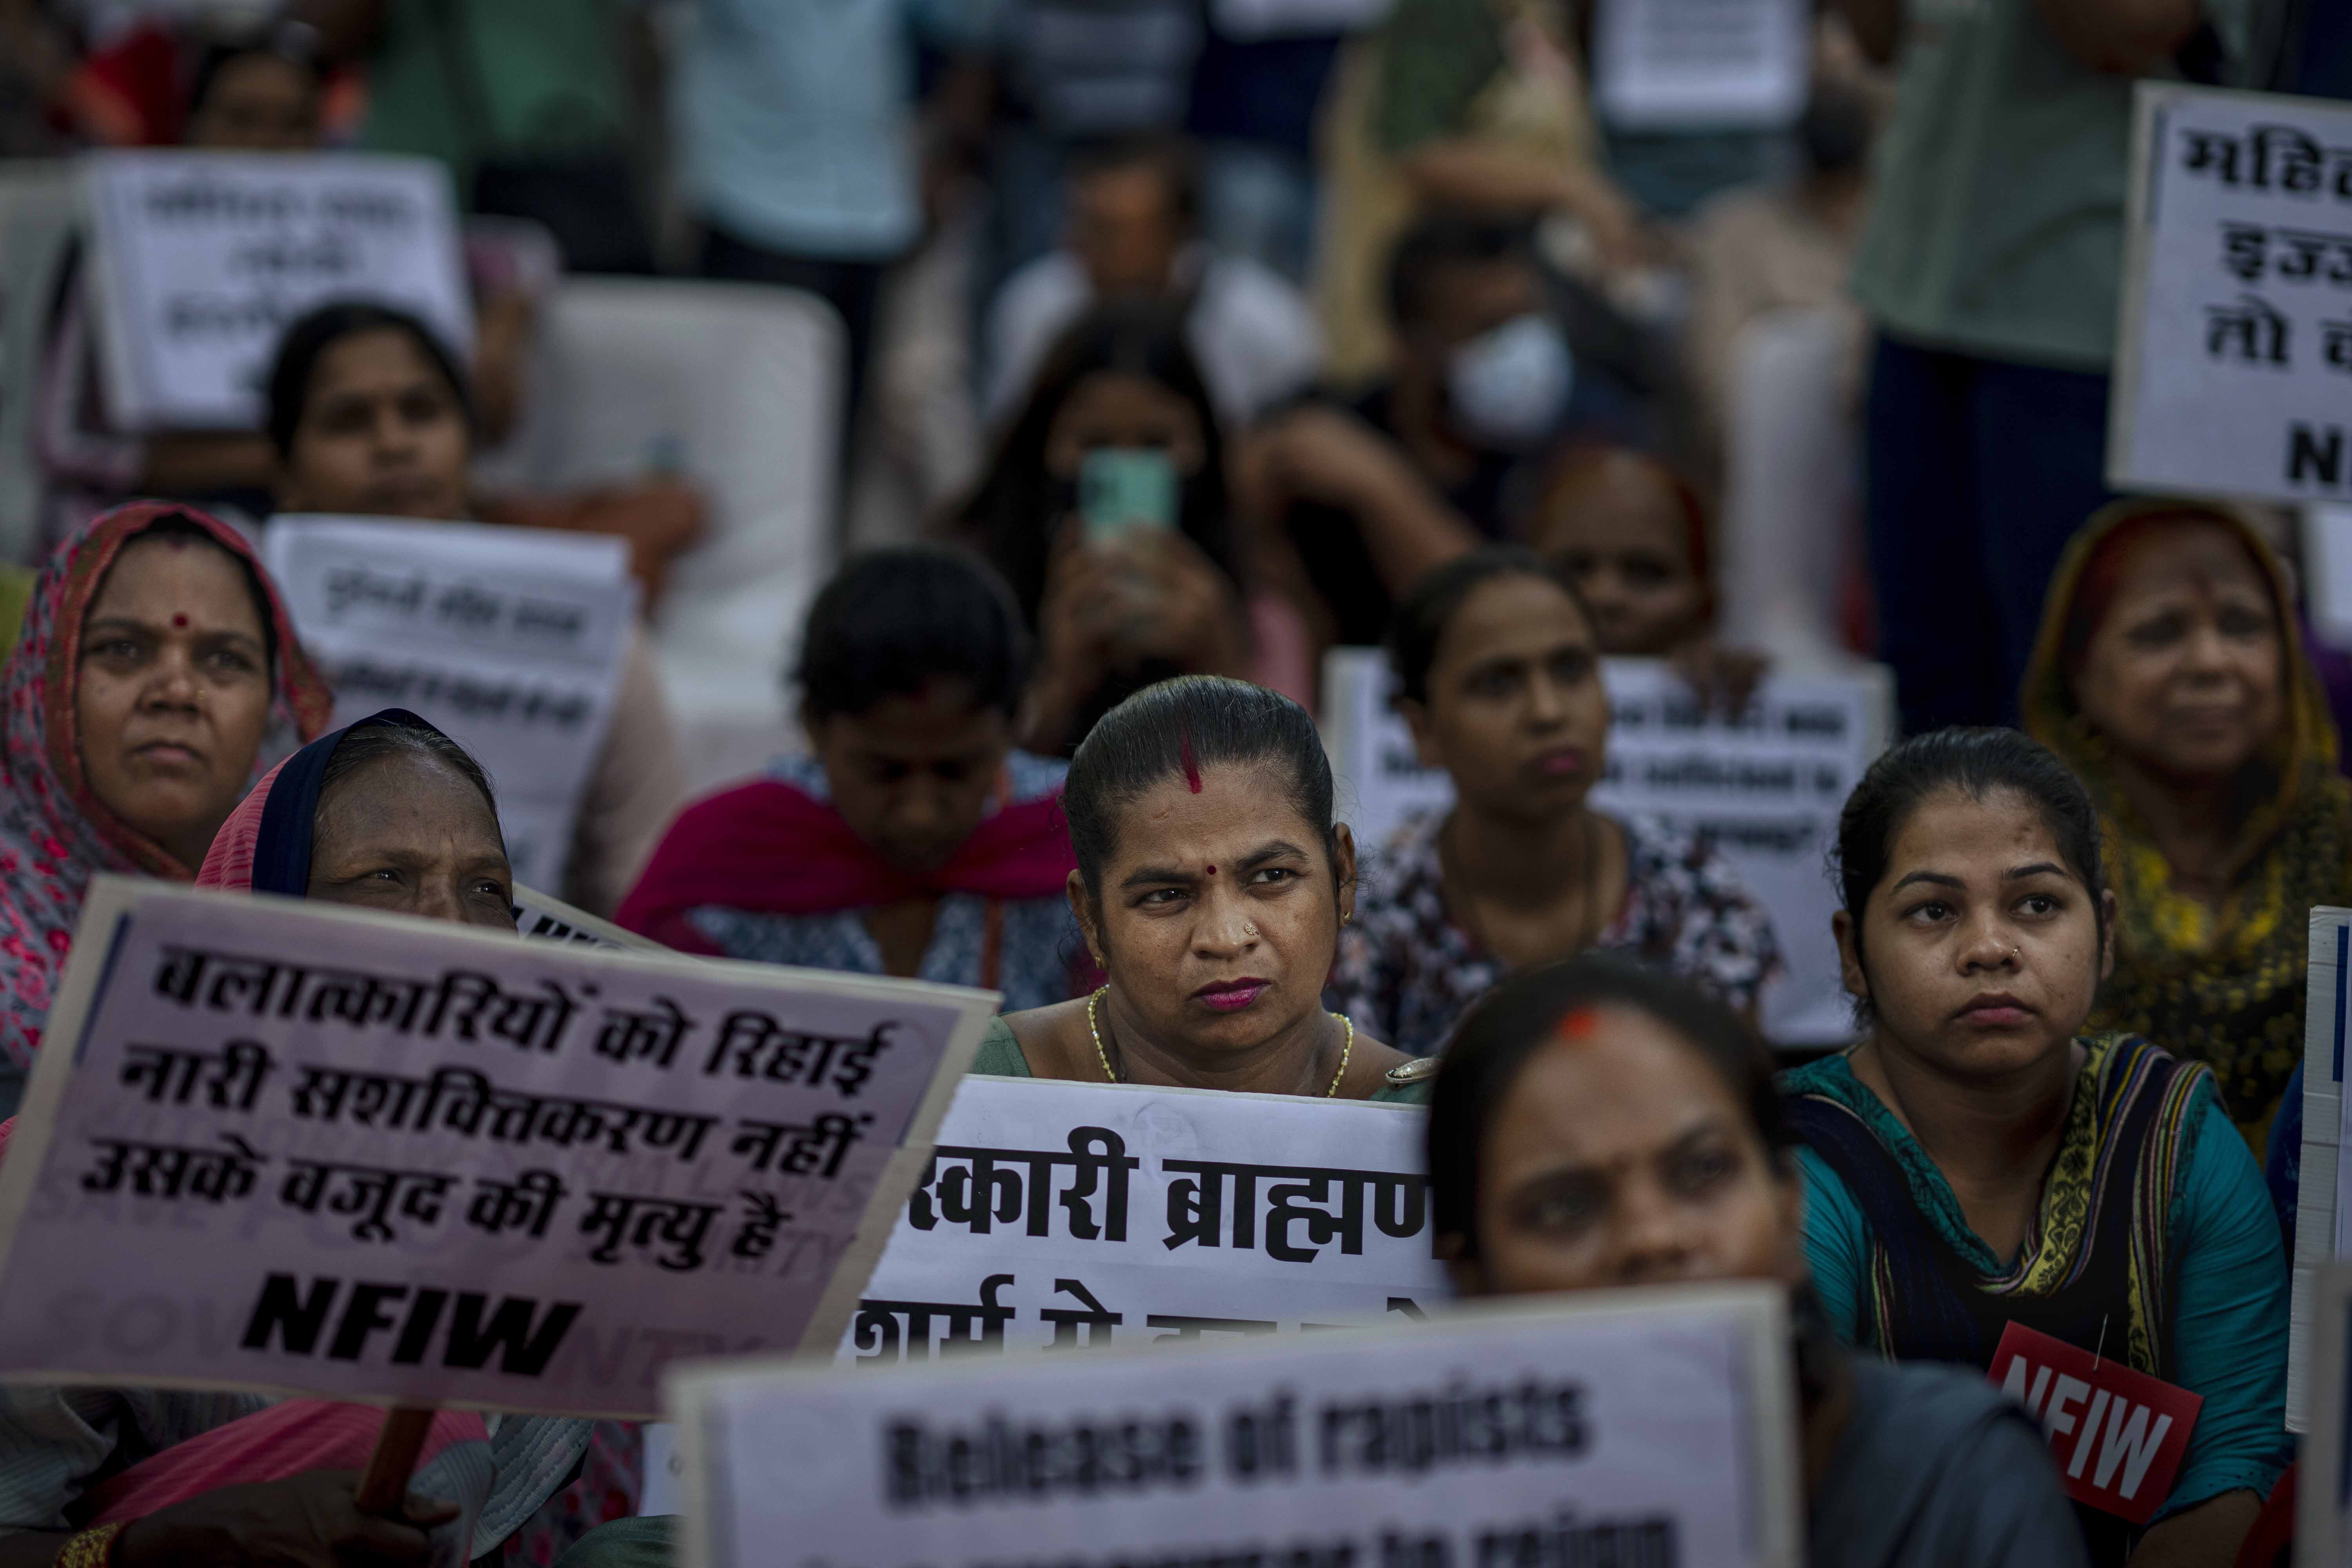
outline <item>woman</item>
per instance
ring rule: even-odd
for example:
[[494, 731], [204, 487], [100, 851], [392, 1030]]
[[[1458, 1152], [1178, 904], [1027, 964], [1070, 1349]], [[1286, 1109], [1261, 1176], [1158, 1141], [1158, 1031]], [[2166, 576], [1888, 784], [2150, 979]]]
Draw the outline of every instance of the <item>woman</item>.
[[1041, 646], [1041, 669], [1023, 743], [1042, 753], [1067, 755], [1105, 711], [1151, 682], [1182, 673], [1245, 674], [1252, 668], [1251, 638], [1232, 525], [1224, 453], [1213, 403], [1187, 344], [1181, 311], [1160, 305], [1109, 304], [1092, 310], [1060, 339], [959, 522], [963, 532], [1003, 573]]
[[[508, 1418], [494, 1439], [479, 1415], [447, 1412], [436, 1416], [408, 1500], [388, 1520], [360, 1514], [352, 1495], [383, 1416], [373, 1408], [317, 1401], [274, 1403], [255, 1395], [16, 1385], [0, 1394], [0, 1564], [184, 1564], [375, 1563], [425, 1564], [438, 1553], [463, 1561], [498, 1548], [566, 1479], [588, 1437], [587, 1422]], [[391, 912], [512, 931], [511, 886], [490, 788], [471, 757], [415, 716], [395, 709], [312, 742], [270, 773], [222, 827], [197, 879], [198, 886], [321, 899]], [[444, 1539], [465, 1519], [473, 1521], [470, 1538]]]
[[1594, 627], [1563, 569], [1523, 550], [1496, 547], [1465, 555], [1429, 574], [1401, 607], [1389, 644], [1398, 698], [1423, 763], [1445, 768], [1455, 788], [1453, 808], [1408, 821], [1368, 868], [1358, 926], [1342, 936], [1332, 1005], [1404, 1049], [1435, 1053], [1467, 1005], [1509, 973], [1596, 947], [1629, 951], [1696, 978], [1752, 1018], [1760, 987], [1780, 962], [1769, 919], [1708, 840], [1645, 819], [1616, 820], [1585, 804], [1603, 771], [1610, 706], [1600, 679]]
[[990, 1074], [1371, 1100], [1419, 1099], [1425, 1072], [1321, 1004], [1337, 936], [1355, 904], [1356, 848], [1346, 825], [1333, 823], [1330, 767], [1311, 718], [1286, 697], [1235, 680], [1194, 675], [1150, 687], [1113, 709], [1087, 736], [1072, 763], [1063, 803], [1076, 865], [1066, 879], [1067, 903], [1105, 983], [1087, 997], [997, 1018], [983, 1040], [972, 1070]]
[[[403, 312], [371, 304], [343, 302], [324, 305], [291, 324], [280, 342], [268, 381], [268, 434], [278, 457], [277, 499], [280, 510], [461, 521], [473, 514], [467, 482], [474, 428], [466, 383], [450, 354], [421, 322]], [[609, 914], [633, 879], [685, 790], [684, 771], [668, 705], [643, 636], [633, 626], [608, 729], [579, 806], [564, 873], [564, 897], [597, 914]]]
[[1433, 1224], [1462, 1295], [1472, 1297], [1748, 1279], [1783, 1284], [1792, 1291], [1811, 1563], [1816, 1568], [2071, 1568], [2084, 1559], [2041, 1437], [2030, 1419], [1981, 1379], [1850, 1354], [1827, 1334], [1807, 1280], [1798, 1176], [1766, 1052], [1734, 1014], [1687, 984], [1612, 955], [1591, 955], [1536, 970], [1504, 984], [1467, 1016], [1437, 1076], [1427, 1133]]
[[1077, 949], [1063, 889], [1072, 863], [1058, 809], [1065, 766], [1013, 751], [1012, 739], [1029, 674], [1027, 639], [1010, 593], [985, 563], [960, 551], [918, 545], [870, 552], [847, 563], [814, 601], [800, 645], [801, 721], [812, 754], [781, 760], [768, 776], [709, 796], [681, 812], [617, 915], [620, 923], [676, 949], [789, 965], [912, 977], [1002, 991], [1014, 1011], [1062, 1001], [1075, 993], [1070, 960]]
[[215, 834], [252, 783], [265, 749], [280, 753], [325, 728], [331, 699], [299, 647], [277, 591], [239, 534], [201, 513], [173, 506], [141, 502], [100, 516], [56, 550], [44, 566], [0, 686], [5, 686], [5, 746], [0, 748], [0, 953], [8, 980], [0, 998], [0, 1073], [9, 1110], [36, 1049], [90, 876], [104, 870], [187, 881], [196, 873]]
[[2261, 1173], [2224, 1112], [2210, 1070], [2132, 1035], [2083, 1033], [2115, 946], [2116, 901], [2103, 882], [2098, 819], [2082, 786], [2053, 754], [2012, 730], [1950, 731], [1914, 739], [1883, 755], [1850, 796], [1840, 824], [1836, 868], [1844, 906], [1834, 921], [1845, 977], [1867, 1030], [1861, 1045], [1787, 1075], [1791, 1119], [1806, 1142], [1807, 1252], [1832, 1323], [1842, 1338], [1897, 1359], [1948, 1361], [1987, 1370], [2010, 1323], [2030, 1327], [2202, 1396], [2171, 1491], [2143, 1534], [2114, 1516], [2081, 1510], [2095, 1563], [2228, 1564], [2284, 1465], [2288, 1279]]
[[2308, 910], [2352, 901], [2352, 787], [2336, 773], [2337, 735], [2299, 635], [2284, 571], [2263, 538], [2231, 513], [2193, 502], [2131, 500], [2101, 510], [2070, 545], [2048, 592], [2042, 626], [2020, 700], [2025, 728], [2077, 772], [2097, 807], [2119, 905], [2114, 972], [2093, 1017], [2096, 1026], [2142, 1033], [2213, 1069], [2233, 1121], [2256, 1150], [2302, 1053]]

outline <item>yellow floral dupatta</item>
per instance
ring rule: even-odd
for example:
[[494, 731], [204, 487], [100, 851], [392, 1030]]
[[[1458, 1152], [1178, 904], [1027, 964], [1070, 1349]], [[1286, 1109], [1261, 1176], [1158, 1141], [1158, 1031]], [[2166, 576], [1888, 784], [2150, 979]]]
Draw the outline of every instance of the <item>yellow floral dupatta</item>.
[[[2313, 904], [2352, 902], [2352, 789], [2337, 770], [2337, 736], [2316, 674], [2305, 655], [2286, 573], [2267, 542], [2242, 520], [2223, 510], [2187, 501], [2140, 500], [2115, 503], [2095, 515], [2073, 540], [2053, 577], [2020, 701], [2025, 729], [2061, 756], [2083, 779], [2101, 814], [2108, 877], [2119, 904], [2116, 972], [2104, 987], [2089, 1027], [2144, 1034], [2162, 1047], [2213, 1068], [2232, 1119], [2258, 1152], [2286, 1081], [2301, 1058], [2308, 910]], [[2117, 530], [2158, 517], [2188, 517], [2212, 522], [2239, 538], [2269, 583], [2287, 662], [2284, 723], [2248, 784], [2256, 799], [2240, 831], [2235, 873], [2218, 910], [2176, 889], [2170, 867], [2116, 784], [2110, 743], [2080, 714], [2067, 667], [2068, 637], [2088, 568]]]

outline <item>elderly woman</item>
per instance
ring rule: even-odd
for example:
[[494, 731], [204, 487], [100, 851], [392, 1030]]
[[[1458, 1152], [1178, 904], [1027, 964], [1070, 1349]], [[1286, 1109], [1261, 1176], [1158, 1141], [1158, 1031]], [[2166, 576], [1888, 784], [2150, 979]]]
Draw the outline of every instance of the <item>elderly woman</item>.
[[2267, 542], [2232, 513], [2185, 501], [2123, 501], [2098, 513], [2072, 543], [2053, 582], [2021, 701], [2026, 730], [2058, 753], [2085, 783], [2098, 809], [2118, 907], [2116, 964], [2093, 1016], [2094, 1026], [2137, 1032], [2214, 1069], [2231, 1118], [2257, 1150], [2302, 1052], [2307, 913], [2312, 905], [2352, 902], [2352, 789], [2336, 772], [2337, 739], [2318, 679], [2304, 651], [2284, 570]]
[[254, 781], [258, 759], [313, 736], [326, 725], [331, 700], [297, 643], [277, 591], [239, 534], [203, 514], [175, 506], [142, 502], [104, 514], [58, 548], [43, 569], [5, 674], [5, 750], [0, 750], [0, 1110], [11, 1110], [41, 1032], [90, 876], [107, 870], [184, 881], [194, 878], [215, 833]]

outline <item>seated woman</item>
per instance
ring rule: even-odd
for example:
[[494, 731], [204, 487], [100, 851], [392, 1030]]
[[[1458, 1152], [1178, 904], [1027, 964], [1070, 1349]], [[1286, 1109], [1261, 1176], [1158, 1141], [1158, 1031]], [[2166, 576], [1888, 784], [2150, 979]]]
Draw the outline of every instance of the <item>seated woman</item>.
[[617, 915], [621, 924], [677, 949], [790, 965], [919, 978], [1003, 991], [1008, 1009], [1033, 1008], [1076, 994], [1070, 963], [1078, 949], [1063, 889], [1073, 862], [1058, 813], [1065, 765], [1013, 751], [1013, 735], [1029, 674], [1027, 638], [1010, 593], [984, 563], [958, 550], [917, 545], [871, 552], [851, 560], [816, 598], [804, 628], [797, 678], [811, 755], [778, 761], [770, 775], [696, 802], [678, 816]]
[[185, 881], [194, 877], [215, 832], [251, 784], [264, 752], [280, 755], [325, 728], [332, 700], [297, 643], [278, 593], [240, 535], [203, 514], [174, 506], [141, 502], [100, 516], [58, 547], [44, 565], [4, 674], [6, 705], [0, 744], [0, 1112], [11, 1111], [36, 1049], [91, 875], [109, 870]]
[[[475, 515], [467, 480], [474, 429], [466, 382], [454, 359], [422, 323], [403, 312], [373, 304], [343, 302], [323, 305], [288, 327], [268, 380], [268, 434], [278, 458], [277, 496], [279, 510], [462, 521]], [[562, 896], [597, 914], [609, 914], [632, 881], [685, 790], [685, 775], [669, 708], [643, 636], [633, 628], [607, 732], [578, 809]]]
[[2095, 1026], [2137, 1032], [2213, 1069], [2231, 1116], [2256, 1150], [2302, 1056], [2308, 909], [2352, 901], [2352, 787], [2337, 772], [2338, 737], [2302, 643], [2284, 569], [2263, 539], [2232, 513], [2188, 501], [2121, 501], [2096, 515], [2071, 544], [2048, 591], [2042, 626], [2020, 699], [2024, 727], [2075, 770], [2097, 806], [2118, 901], [2115, 968], [2092, 1016]]
[[1717, 1000], [1677, 979], [1610, 955], [1586, 955], [1509, 979], [1466, 1016], [1436, 1078], [1426, 1135], [1433, 1228], [1465, 1298], [1753, 1279], [1791, 1289], [1810, 1563], [1819, 1568], [2074, 1568], [2085, 1559], [2042, 1437], [2032, 1420], [1982, 1378], [1852, 1353], [1830, 1336], [1807, 1277], [1799, 1179], [1769, 1056], [1748, 1029]]
[[1594, 626], [1562, 568], [1522, 549], [1491, 546], [1432, 571], [1402, 605], [1389, 644], [1400, 705], [1425, 764], [1445, 768], [1455, 788], [1454, 807], [1409, 820], [1367, 867], [1357, 925], [1342, 935], [1330, 1005], [1406, 1050], [1436, 1053], [1463, 1009], [1507, 973], [1597, 947], [1627, 951], [1692, 976], [1753, 1017], [1759, 990], [1780, 963], [1769, 920], [1707, 839], [1646, 819], [1616, 820], [1585, 804], [1603, 771], [1610, 707], [1600, 679]]
[[1039, 642], [1041, 668], [1022, 743], [1042, 753], [1068, 755], [1098, 718], [1125, 697], [1158, 680], [1190, 672], [1245, 676], [1254, 667], [1241, 553], [1234, 530], [1223, 441], [1213, 404], [1188, 345], [1181, 311], [1152, 304], [1111, 304], [1097, 308], [1062, 336], [957, 526], [1004, 574]]
[[1106, 714], [1078, 747], [1063, 800], [1076, 865], [1066, 879], [1067, 901], [1105, 984], [1084, 999], [999, 1017], [984, 1038], [972, 1070], [1002, 1075], [1375, 1100], [1419, 1099], [1423, 1072], [1321, 1003], [1339, 931], [1355, 906], [1356, 852], [1349, 828], [1333, 821], [1330, 766], [1311, 717], [1287, 697], [1236, 680], [1195, 675], [1145, 689]]
[[[494, 1438], [478, 1414], [436, 1415], [405, 1508], [392, 1519], [361, 1514], [353, 1493], [384, 1415], [371, 1407], [320, 1401], [273, 1402], [253, 1394], [15, 1385], [0, 1391], [0, 1472], [9, 1479], [0, 1521], [0, 1568], [18, 1563], [192, 1564], [361, 1562], [392, 1564], [467, 1560], [497, 1549], [566, 1478], [588, 1440], [585, 1421], [506, 1418]], [[456, 742], [409, 713], [390, 710], [311, 742], [271, 772], [226, 823], [205, 858], [199, 886], [323, 899], [396, 913], [512, 931], [511, 888], [493, 798], [478, 765]]]
[[2094, 1563], [2228, 1564], [2288, 1458], [2284, 1422], [2288, 1279], [2261, 1173], [2225, 1113], [2210, 1071], [2135, 1035], [2083, 1033], [2116, 944], [2116, 901], [2103, 882], [2098, 819], [2082, 786], [2053, 753], [2012, 730], [1948, 730], [1904, 742], [1876, 762], [1847, 801], [1835, 863], [1844, 906], [1834, 921], [1846, 981], [1868, 1031], [1858, 1047], [1790, 1072], [1782, 1083], [1804, 1150], [1807, 1251], [1832, 1324], [1842, 1339], [1900, 1360], [1946, 1361], [1988, 1370], [2005, 1328], [2018, 1322], [2202, 1397], [2170, 1493], [2144, 1533], [2111, 1515], [2081, 1510]]

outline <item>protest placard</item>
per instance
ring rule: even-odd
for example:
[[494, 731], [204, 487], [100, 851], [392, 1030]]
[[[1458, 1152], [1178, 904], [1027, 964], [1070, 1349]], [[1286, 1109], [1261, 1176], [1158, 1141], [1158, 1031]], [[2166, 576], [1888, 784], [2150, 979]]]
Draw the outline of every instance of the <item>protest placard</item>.
[[2293, 1352], [2312, 1369], [2308, 1426], [2293, 1427], [2304, 1433], [2295, 1492], [2294, 1561], [2297, 1568], [2341, 1568], [2352, 1555], [2352, 1264], [2332, 1262], [2312, 1280], [2310, 1321], [2297, 1325]]
[[359, 153], [299, 155], [143, 150], [92, 153], [84, 163], [84, 195], [94, 241], [93, 271], [109, 415], [121, 428], [258, 428], [264, 413], [264, 380], [284, 326], [327, 299], [356, 299], [393, 305], [420, 317], [460, 358], [470, 357], [473, 328], [447, 172], [435, 160]]
[[1123, 1085], [972, 1078], [961, 1087], [837, 1355], [842, 1362], [878, 1366], [951, 1355], [1304, 1332], [1395, 1313], [1413, 1318], [1452, 1292], [1433, 1245], [1422, 1147], [1425, 1112], [1413, 1106]]
[[2123, 292], [2107, 455], [2108, 481], [2119, 489], [2258, 497], [2297, 501], [2352, 498], [2352, 422], [2344, 413], [2352, 386], [2352, 106], [2296, 98], [2140, 81], [2137, 89]]
[[768, 1563], [786, 1540], [793, 1561], [900, 1568], [1134, 1568], [1175, 1563], [1255, 1563], [1281, 1568], [1496, 1568], [1496, 1564], [1791, 1565], [1801, 1560], [1791, 1367], [1784, 1288], [1743, 1284], [1551, 1299], [1535, 1307], [1486, 1308], [1356, 1334], [1251, 1340], [1170, 1360], [1150, 1352], [950, 1363], [877, 1373], [754, 1363], [680, 1367], [669, 1378], [670, 1410], [685, 1451], [687, 1562], [707, 1568]]
[[671, 952], [662, 944], [632, 932], [537, 890], [517, 884], [512, 888], [512, 902], [518, 933], [530, 939], [577, 943], [634, 951]]
[[2305, 1432], [2314, 1392], [2309, 1355], [2320, 1277], [2333, 1260], [2352, 1255], [2338, 1226], [2346, 1206], [2339, 1184], [2352, 1170], [2340, 1157], [2342, 1091], [2347, 1021], [2347, 981], [2352, 963], [2352, 910], [2318, 906], [2309, 910], [2304, 1064], [2304, 1117], [2294, 1256], [2290, 1258], [2292, 1284], [2286, 1425], [2291, 1431]]
[[557, 942], [270, 897], [247, 898], [101, 877], [91, 894], [0, 1182], [0, 1377], [9, 1381], [300, 1391], [343, 1398], [643, 1418], [656, 1412], [658, 1369], [675, 1356], [835, 1344], [997, 1000], [987, 992]]
[[387, 708], [408, 708], [458, 740], [482, 764], [495, 787], [509, 857], [516, 879], [537, 886], [562, 887], [578, 808], [605, 738], [628, 647], [637, 597], [624, 541], [614, 538], [493, 526], [297, 514], [273, 519], [263, 549], [303, 643], [335, 688], [339, 725]]
[[[1865, 666], [1848, 675], [1768, 675], [1747, 710], [1734, 716], [1704, 711], [1685, 684], [1662, 661], [1611, 658], [1601, 664], [1612, 710], [1604, 775], [1589, 798], [1594, 807], [1619, 816], [1652, 815], [1677, 826], [1706, 829], [1772, 917], [1785, 970], [1765, 991], [1761, 1013], [1767, 1037], [1785, 1044], [1831, 1044], [1851, 1037], [1852, 1016], [1829, 924], [1837, 901], [1823, 869], [1845, 796], [1892, 737], [1892, 679], [1883, 666]], [[1377, 650], [1341, 647], [1326, 655], [1324, 736], [1339, 785], [1341, 811], [1363, 846], [1377, 847], [1409, 816], [1451, 805], [1451, 784], [1442, 771], [1420, 765], [1408, 728], [1390, 705], [1393, 683]]]
[[1595, 100], [1603, 118], [1621, 130], [1643, 132], [1783, 127], [1798, 120], [1809, 91], [1812, 8], [1807, 0], [1600, 0], [1593, 22]]

